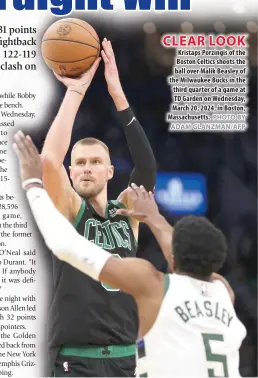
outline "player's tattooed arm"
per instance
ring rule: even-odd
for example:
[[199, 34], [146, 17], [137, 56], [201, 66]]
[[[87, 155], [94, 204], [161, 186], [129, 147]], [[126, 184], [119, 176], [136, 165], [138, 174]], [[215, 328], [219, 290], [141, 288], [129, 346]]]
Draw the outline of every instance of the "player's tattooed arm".
[[75, 118], [84, 95], [91, 83], [99, 64], [101, 57], [94, 62], [94, 63], [90, 70], [89, 70], [78, 78], [73, 78], [62, 77], [56, 74], [57, 79], [63, 83], [67, 87], [67, 91], [56, 117], [53, 122], [47, 134], [42, 151], [42, 155], [45, 156], [51, 155], [57, 165], [61, 167], [70, 145], [71, 140], [71, 136]]
[[80, 77], [75, 79], [68, 78], [55, 75], [67, 88], [67, 91], [57, 115], [50, 128], [46, 137], [42, 152], [43, 172], [43, 178], [44, 186], [55, 205], [60, 212], [72, 222], [81, 206], [81, 200], [79, 196], [73, 189], [70, 183], [68, 176], [64, 167], [63, 162], [69, 148], [71, 140], [71, 136], [75, 118], [83, 98], [92, 80], [100, 62], [100, 57], [87, 72]]

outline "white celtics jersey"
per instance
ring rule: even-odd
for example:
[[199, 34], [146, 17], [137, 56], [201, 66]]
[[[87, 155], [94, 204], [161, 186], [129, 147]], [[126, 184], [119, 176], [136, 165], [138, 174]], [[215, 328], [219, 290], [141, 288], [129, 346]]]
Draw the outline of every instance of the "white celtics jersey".
[[138, 374], [148, 373], [148, 377], [239, 377], [239, 349], [243, 339], [246, 335], [246, 329], [237, 317], [226, 288], [220, 281], [210, 282], [199, 281], [188, 276], [174, 274], [169, 276], [169, 286], [156, 321], [152, 328], [144, 338], [146, 357], [138, 359]]

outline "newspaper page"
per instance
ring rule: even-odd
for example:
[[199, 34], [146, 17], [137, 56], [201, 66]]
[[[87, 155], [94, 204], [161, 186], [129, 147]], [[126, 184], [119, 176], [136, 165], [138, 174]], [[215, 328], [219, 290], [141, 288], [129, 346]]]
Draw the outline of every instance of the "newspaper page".
[[[14, 0], [0, 0], [0, 257], [0, 376], [13, 377], [158, 376], [187, 376], [187, 362], [193, 367], [192, 376], [257, 376], [257, 304], [257, 226], [256, 219], [257, 183], [257, 63], [258, 3], [254, 0]], [[165, 309], [160, 305], [156, 316], [151, 305], [143, 321], [137, 297], [138, 312], [129, 287], [124, 294], [119, 289], [123, 274], [101, 283], [96, 266], [104, 266], [86, 254], [92, 249], [86, 242], [117, 257], [136, 257], [149, 261], [162, 275], [172, 271], [162, 246], [166, 234], [158, 236], [144, 220], [152, 210], [152, 204], [141, 219], [116, 214], [120, 207], [136, 209], [137, 203], [129, 200], [140, 189], [132, 186], [128, 195], [123, 192], [132, 183], [145, 186], [158, 206], [158, 211], [170, 227], [176, 227], [177, 222], [190, 216], [209, 221], [224, 233], [227, 244], [227, 256], [217, 272], [227, 280], [235, 295], [234, 316], [244, 330], [236, 328], [234, 340], [225, 308], [214, 307], [214, 321], [208, 334], [214, 334], [199, 348], [184, 329], [178, 326], [179, 355], [185, 355], [185, 363], [178, 369], [180, 358], [172, 347], [174, 342], [168, 328], [174, 321], [160, 315]], [[205, 316], [201, 309], [190, 307], [186, 304], [176, 315], [185, 327], [196, 322], [198, 328]], [[151, 334], [159, 324], [161, 331], [155, 345], [151, 345]], [[130, 268], [127, 273], [132, 287], [139, 278], [130, 275]], [[149, 330], [147, 336], [138, 333], [139, 325]], [[216, 331], [223, 323], [228, 334], [223, 335]], [[151, 356], [156, 347], [161, 351], [156, 358]], [[204, 284], [201, 295], [209, 295]], [[195, 369], [194, 360], [200, 360], [199, 367]], [[191, 344], [191, 354], [185, 346]], [[182, 286], [172, 289], [180, 292]]]

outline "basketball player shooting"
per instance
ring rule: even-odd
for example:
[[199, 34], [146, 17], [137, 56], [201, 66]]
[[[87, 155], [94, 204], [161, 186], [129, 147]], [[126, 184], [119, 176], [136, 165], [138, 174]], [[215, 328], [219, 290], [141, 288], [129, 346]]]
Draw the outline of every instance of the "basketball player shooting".
[[[117, 209], [123, 207], [131, 207], [126, 191], [120, 194], [118, 200], [110, 201], [107, 197], [107, 186], [114, 173], [114, 168], [111, 164], [108, 147], [98, 139], [90, 138], [82, 139], [73, 146], [71, 157], [70, 177], [73, 184], [72, 188], [63, 163], [71, 141], [71, 135], [76, 114], [101, 60], [99, 58], [89, 70], [78, 79], [74, 79], [56, 76], [68, 89], [57, 115], [47, 135], [42, 152], [44, 187], [57, 208], [74, 226], [82, 236], [109, 251], [117, 257], [136, 256], [139, 223], [136, 219], [115, 214]], [[51, 369], [57, 377], [69, 374], [74, 377], [134, 376], [136, 363], [136, 342], [138, 327], [137, 307], [132, 297], [120, 292], [117, 288], [96, 282], [64, 262], [53, 257], [55, 292], [51, 310], [52, 315], [49, 327]], [[102, 44], [103, 48], [101, 53], [105, 67], [104, 72], [108, 90], [113, 100], [125, 134], [134, 165], [130, 181], [143, 185], [149, 190], [154, 190], [156, 175], [156, 161], [145, 133], [130, 108], [122, 88], [111, 43], [105, 39]]]
[[170, 227], [171, 235], [170, 258], [168, 252], [164, 251], [170, 262], [170, 266], [174, 273], [166, 275], [159, 272], [148, 262], [142, 259], [130, 258], [116, 259], [108, 252], [78, 234], [69, 221], [56, 209], [42, 185], [42, 169], [40, 157], [30, 138], [21, 133], [16, 134], [14, 147], [19, 159], [22, 185], [25, 190], [34, 217], [47, 245], [58, 259], [71, 265], [93, 279], [114, 287], [118, 287], [123, 291], [133, 296], [137, 304], [139, 320], [139, 338], [145, 337], [146, 359], [146, 367], [150, 377], [164, 376], [177, 377], [239, 377], [239, 349], [246, 334], [246, 329], [237, 317], [232, 302], [232, 291], [225, 280], [220, 276], [215, 274], [222, 266], [226, 257], [226, 243], [223, 234], [205, 218], [193, 216], [184, 217], [177, 222], [173, 230], [159, 213], [152, 194], [144, 189], [132, 184], [132, 189], [127, 189], [133, 205], [131, 210], [125, 209], [117, 211], [124, 216], [132, 216], [148, 225], [160, 244], [161, 248], [165, 248], [161, 241], [163, 236], [167, 239]]

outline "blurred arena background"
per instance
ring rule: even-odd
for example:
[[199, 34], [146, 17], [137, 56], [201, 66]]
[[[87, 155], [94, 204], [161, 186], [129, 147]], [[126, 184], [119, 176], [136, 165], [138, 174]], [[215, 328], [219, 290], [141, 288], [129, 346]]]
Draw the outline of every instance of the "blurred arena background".
[[[187, 21], [186, 17], [161, 22], [148, 20], [126, 28], [118, 24], [111, 24], [110, 20], [85, 19], [95, 27], [101, 39], [105, 36], [112, 41], [123, 87], [130, 104], [147, 134], [155, 154], [158, 165], [157, 198], [163, 198], [158, 192], [165, 190], [166, 200], [159, 204], [161, 211], [172, 224], [184, 213], [204, 214], [225, 232], [229, 246], [227, 263], [221, 273], [228, 279], [236, 294], [236, 312], [247, 328], [248, 334], [241, 348], [240, 372], [242, 376], [249, 377], [257, 376], [257, 207], [257, 35], [258, 27], [256, 19], [244, 21], [241, 16], [242, 8], [236, 6], [232, 14], [232, 20], [206, 20], [202, 15], [202, 21]], [[171, 88], [167, 85], [166, 76], [171, 75], [176, 50], [163, 48], [160, 43], [160, 37], [164, 32], [191, 33], [225, 33], [240, 32], [249, 33], [249, 107], [250, 115], [248, 120], [249, 128], [246, 133], [169, 133], [165, 117], [172, 99]], [[127, 185], [129, 174], [133, 166], [130, 158], [122, 128], [118, 121], [115, 108], [107, 90], [101, 65], [81, 107], [75, 123], [72, 139], [72, 145], [79, 139], [90, 136], [103, 140], [110, 148], [112, 162], [115, 167], [115, 175], [109, 186], [109, 198], [114, 199]], [[148, 229], [141, 225], [139, 244], [139, 256], [148, 259], [161, 271], [166, 271], [166, 263], [157, 245]], [[40, 149], [49, 126], [56, 114], [65, 92], [65, 88], [53, 78], [53, 83], [59, 90], [51, 109], [46, 109], [46, 117], [40, 132], [32, 136]], [[183, 213], [180, 190], [186, 186], [190, 192], [197, 191], [200, 199], [199, 205], [193, 208], [185, 202]], [[66, 169], [70, 164], [70, 150], [65, 161]], [[171, 188], [177, 189], [177, 198], [173, 198]]]

